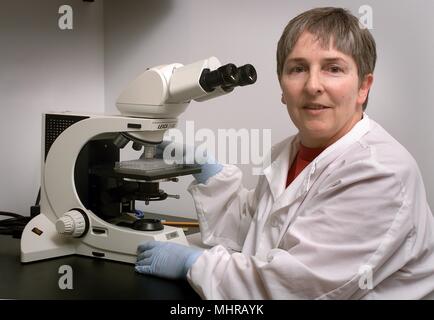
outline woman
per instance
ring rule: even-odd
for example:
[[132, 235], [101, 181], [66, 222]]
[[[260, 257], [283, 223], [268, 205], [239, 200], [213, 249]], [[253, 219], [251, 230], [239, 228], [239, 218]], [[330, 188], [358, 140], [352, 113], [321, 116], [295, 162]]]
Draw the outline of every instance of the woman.
[[254, 190], [247, 190], [242, 185], [241, 171], [233, 165], [208, 165], [200, 178], [189, 187], [197, 209], [203, 242], [214, 247], [204, 251], [169, 243], [150, 242], [140, 245], [136, 271], [171, 278], [187, 277], [192, 287], [205, 299], [425, 299], [434, 289], [434, 221], [426, 200], [425, 191], [417, 164], [409, 153], [379, 125], [364, 113], [373, 79], [376, 56], [375, 42], [368, 30], [359, 28], [358, 19], [345, 10], [338, 8], [317, 8], [303, 13], [289, 22], [282, 35], [277, 47], [277, 71], [282, 93], [282, 101], [299, 132], [273, 147], [271, 165], [267, 167]]

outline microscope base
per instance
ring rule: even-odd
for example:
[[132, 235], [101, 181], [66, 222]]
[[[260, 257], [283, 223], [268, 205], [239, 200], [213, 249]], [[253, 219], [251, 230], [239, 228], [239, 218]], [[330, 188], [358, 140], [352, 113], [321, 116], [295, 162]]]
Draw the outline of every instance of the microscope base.
[[[164, 229], [159, 231], [144, 231], [126, 230], [122, 232], [122, 238], [121, 242], [109, 238], [107, 234], [93, 233], [97, 230], [103, 230], [103, 227], [91, 228], [88, 235], [82, 238], [74, 238], [62, 235], [58, 233], [53, 222], [43, 214], [39, 214], [27, 224], [21, 238], [21, 262], [25, 263], [53, 258], [74, 254], [135, 264], [137, 246], [142, 242], [150, 240], [163, 241], [170, 241], [185, 245], [189, 245], [184, 233], [182, 229], [164, 225]], [[107, 223], [107, 230], [111, 229], [112, 225]]]

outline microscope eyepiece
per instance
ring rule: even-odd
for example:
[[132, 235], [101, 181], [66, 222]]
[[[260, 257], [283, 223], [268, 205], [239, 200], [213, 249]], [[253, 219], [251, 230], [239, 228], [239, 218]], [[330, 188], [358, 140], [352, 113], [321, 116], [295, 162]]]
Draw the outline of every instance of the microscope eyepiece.
[[227, 64], [223, 66], [222, 66], [217, 69], [220, 73], [223, 80], [222, 86], [228, 86], [237, 84], [239, 80], [239, 76], [237, 67], [233, 64]]
[[213, 71], [206, 69], [202, 73], [199, 82], [201, 86], [204, 90], [208, 92], [212, 92], [215, 88], [220, 86], [222, 87], [229, 87], [236, 86], [239, 80], [239, 75], [237, 67], [233, 64], [226, 64]]
[[251, 64], [247, 64], [243, 66], [238, 68], [233, 64], [229, 63], [229, 64], [224, 65], [213, 71], [211, 71], [208, 69], [204, 69], [200, 77], [199, 83], [203, 89], [207, 92], [212, 92], [215, 88], [220, 87], [227, 92], [232, 91], [235, 87], [249, 85], [255, 83], [257, 78], [256, 70]]
[[249, 85], [255, 83], [257, 79], [257, 74], [255, 69], [252, 64], [247, 64], [243, 66], [238, 68], [240, 79], [238, 84], [241, 86]]

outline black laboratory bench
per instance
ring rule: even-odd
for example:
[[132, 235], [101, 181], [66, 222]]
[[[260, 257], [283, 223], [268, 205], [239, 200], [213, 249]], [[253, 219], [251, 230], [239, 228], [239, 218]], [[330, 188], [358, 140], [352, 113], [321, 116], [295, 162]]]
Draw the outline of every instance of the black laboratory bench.
[[[99, 300], [116, 299], [183, 300], [200, 300], [200, 298], [190, 286], [187, 281], [174, 281], [136, 273], [134, 269], [134, 265], [125, 263], [74, 255], [22, 264], [20, 260], [20, 240], [7, 236], [0, 236], [0, 299], [35, 299], [39, 300], [76, 299], [84, 300], [91, 299]], [[70, 266], [72, 270], [72, 289], [59, 289], [59, 280], [65, 273], [60, 268], [65, 265]]]

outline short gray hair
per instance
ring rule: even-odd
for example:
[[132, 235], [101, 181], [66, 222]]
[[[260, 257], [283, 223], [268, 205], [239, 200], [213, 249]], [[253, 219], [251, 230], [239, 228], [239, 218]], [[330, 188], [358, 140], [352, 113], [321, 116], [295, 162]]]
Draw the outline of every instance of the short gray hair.
[[[352, 57], [357, 65], [359, 81], [360, 85], [366, 75], [373, 73], [377, 57], [375, 40], [369, 30], [360, 27], [358, 19], [347, 10], [342, 8], [326, 7], [321, 8], [315, 8], [302, 13], [291, 20], [285, 28], [278, 43], [276, 57], [277, 55], [277, 72], [279, 80], [281, 78], [286, 58], [292, 51], [301, 34], [305, 31], [312, 33], [324, 48], [328, 48], [332, 39], [335, 48], [343, 53]], [[367, 107], [368, 97], [363, 105], [363, 111]]]

